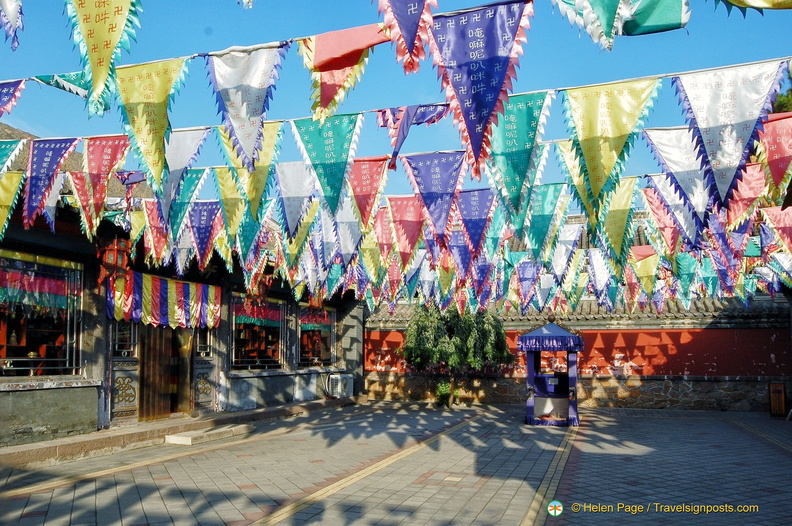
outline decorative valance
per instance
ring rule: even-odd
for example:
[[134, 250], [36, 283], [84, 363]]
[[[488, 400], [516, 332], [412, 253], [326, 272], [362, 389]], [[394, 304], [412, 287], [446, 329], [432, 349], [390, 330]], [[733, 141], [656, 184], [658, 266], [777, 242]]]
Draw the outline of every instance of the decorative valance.
[[107, 316], [118, 321], [125, 320], [157, 326], [164, 326], [188, 328], [197, 327], [215, 328], [219, 325], [221, 305], [221, 287], [204, 284], [174, 280], [136, 272], [130, 272], [127, 277], [109, 277], [107, 284]]
[[249, 296], [238, 295], [233, 297], [233, 307], [236, 323], [251, 324], [261, 326], [276, 327], [280, 327], [283, 309], [281, 303], [271, 301], [254, 299]]
[[82, 268], [79, 264], [46, 258], [0, 249], [0, 305], [20, 305], [37, 311], [55, 311], [68, 308], [70, 296], [80, 294], [76, 289], [77, 278], [75, 272]]
[[521, 351], [531, 351], [535, 352], [546, 351], [556, 351], [579, 352], [583, 351], [584, 347], [583, 338], [564, 329], [555, 323], [549, 323], [541, 327], [518, 337], [518, 349]]

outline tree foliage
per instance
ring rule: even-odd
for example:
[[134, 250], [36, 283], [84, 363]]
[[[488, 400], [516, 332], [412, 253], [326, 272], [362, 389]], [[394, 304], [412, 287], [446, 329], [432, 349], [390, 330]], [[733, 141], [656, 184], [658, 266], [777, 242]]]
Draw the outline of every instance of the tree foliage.
[[[773, 113], [777, 113], [788, 112], [792, 111], [792, 86], [787, 91], [783, 93], [779, 93], [774, 102], [772, 109]], [[792, 82], [792, 72], [788, 72], [787, 76], [789, 81]]]
[[450, 310], [441, 313], [437, 306], [420, 306], [415, 310], [406, 330], [403, 351], [406, 362], [419, 370], [425, 370], [434, 366], [443, 366], [453, 374], [462, 372], [468, 369], [479, 370], [487, 366], [513, 362], [514, 357], [508, 349], [505, 330], [501, 320], [490, 312], [480, 311], [475, 314], [462, 316], [458, 312]]

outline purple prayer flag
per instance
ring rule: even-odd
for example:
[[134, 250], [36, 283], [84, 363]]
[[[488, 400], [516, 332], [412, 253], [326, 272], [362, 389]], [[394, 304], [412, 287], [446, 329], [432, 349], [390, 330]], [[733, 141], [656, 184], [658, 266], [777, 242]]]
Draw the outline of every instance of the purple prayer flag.
[[474, 285], [476, 294], [481, 295], [484, 289], [490, 282], [490, 278], [493, 266], [492, 261], [483, 252], [475, 261], [473, 269]]
[[464, 282], [468, 275], [471, 266], [472, 258], [465, 236], [461, 229], [454, 229], [451, 233], [448, 243], [448, 248], [452, 256], [457, 269], [457, 282]]
[[67, 155], [77, 146], [78, 138], [69, 138], [67, 139], [39, 139], [32, 141], [31, 151], [28, 166], [28, 176], [25, 187], [23, 217], [25, 228], [30, 228], [36, 218], [43, 210], [52, 187], [57, 173], [60, 169]]
[[425, 105], [404, 106], [399, 108], [391, 108], [387, 110], [380, 110], [379, 127], [388, 127], [394, 149], [389, 165], [390, 170], [396, 170], [396, 159], [412, 125], [426, 124], [428, 125], [436, 123], [447, 115], [450, 107], [446, 104], [431, 104]]
[[473, 257], [477, 257], [481, 250], [485, 232], [490, 221], [493, 202], [495, 195], [491, 188], [478, 189], [461, 191], [457, 196], [457, 206], [464, 228], [469, 240], [469, 244]]
[[4, 113], [10, 113], [11, 109], [15, 104], [21, 92], [25, 86], [25, 80], [15, 80], [0, 83], [0, 117]]
[[539, 272], [541, 268], [541, 263], [528, 259], [523, 259], [517, 264], [516, 268], [519, 284], [519, 293], [521, 300], [521, 311], [524, 315], [534, 294], [534, 289], [539, 277]]
[[221, 208], [220, 201], [214, 200], [212, 201], [197, 201], [193, 202], [189, 212], [190, 225], [197, 254], [199, 266], [202, 267], [211, 252], [213, 248], [213, 244], [212, 233], [215, 219]]
[[142, 182], [146, 180], [145, 173], [141, 170], [137, 170], [133, 171], [119, 171], [114, 173], [117, 178], [123, 185], [128, 186]]
[[479, 163], [489, 129], [490, 119], [497, 108], [502, 108], [502, 99], [511, 88], [511, 78], [514, 74], [514, 65], [521, 50], [520, 42], [525, 38], [519, 32], [524, 23], [527, 27], [527, 17], [533, 14], [532, 5], [524, 2], [485, 6], [452, 14], [438, 14], [434, 16], [431, 41], [448, 99], [460, 123], [460, 129], [472, 159], [467, 159], [474, 168], [474, 174], [479, 175]]
[[392, 11], [397, 22], [405, 43], [409, 52], [412, 52], [416, 39], [422, 16], [424, 10], [425, 0], [417, 1], [407, 1], [391, 0], [389, 3]]
[[456, 152], [436, 152], [402, 157], [406, 171], [412, 183], [416, 193], [423, 202], [428, 218], [428, 224], [434, 236], [441, 245], [447, 238], [448, 219], [455, 195], [461, 187], [464, 162], [464, 151]]
[[440, 248], [437, 241], [434, 237], [430, 228], [425, 223], [424, 228], [423, 239], [427, 252], [431, 268], [436, 267], [440, 260]]

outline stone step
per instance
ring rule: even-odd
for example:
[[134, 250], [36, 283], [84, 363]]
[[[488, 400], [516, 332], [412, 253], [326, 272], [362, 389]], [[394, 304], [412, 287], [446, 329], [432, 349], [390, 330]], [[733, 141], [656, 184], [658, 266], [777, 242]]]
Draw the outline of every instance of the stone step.
[[250, 434], [253, 430], [255, 426], [248, 424], [239, 424], [235, 425], [228, 425], [218, 426], [200, 430], [188, 431], [175, 434], [166, 435], [164, 443], [182, 445], [195, 445], [221, 439]]

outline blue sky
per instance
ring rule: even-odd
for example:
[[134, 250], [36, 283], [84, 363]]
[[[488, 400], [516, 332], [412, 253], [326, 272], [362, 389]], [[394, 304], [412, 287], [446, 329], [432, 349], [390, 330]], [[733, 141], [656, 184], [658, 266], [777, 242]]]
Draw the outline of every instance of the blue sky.
[[[792, 55], [792, 11], [748, 11], [746, 15], [711, 1], [691, 0], [691, 19], [686, 29], [653, 35], [617, 38], [611, 52], [604, 51], [583, 32], [563, 18], [549, 0], [538, 0], [513, 92], [575, 87], [785, 57]], [[221, 50], [234, 45], [250, 45], [305, 36], [382, 21], [375, 4], [368, 0], [283, 1], [255, 0], [253, 9], [244, 9], [233, 0], [143, 1], [137, 37], [129, 53], [123, 52], [120, 64], [131, 64]], [[19, 34], [20, 47], [12, 53], [9, 42], [0, 42], [0, 81], [81, 70], [79, 55], [71, 40], [71, 30], [60, 2], [23, 0], [25, 29]], [[30, 81], [13, 111], [0, 117], [0, 121], [42, 137], [78, 137], [121, 132], [120, 112], [115, 107], [104, 116], [88, 118], [81, 98]], [[420, 74], [405, 76], [392, 47], [387, 43], [377, 47], [357, 88], [348, 95], [339, 112], [350, 113], [402, 105], [443, 102], [440, 84], [430, 60], [422, 63]], [[173, 128], [221, 124], [208, 81], [203, 57], [191, 61], [185, 86], [170, 108]], [[269, 119], [293, 119], [310, 116], [310, 78], [294, 45], [287, 55], [268, 115]], [[433, 127], [413, 127], [401, 153], [460, 149], [459, 137], [448, 118]], [[654, 110], [646, 122], [647, 127], [684, 125], [683, 114], [669, 80], [665, 79]], [[380, 155], [391, 151], [386, 131], [377, 127], [374, 115], [368, 112], [358, 146], [358, 155]], [[654, 173], [659, 170], [644, 143], [638, 143], [623, 175]], [[555, 100], [544, 139], [548, 140], [567, 137], [560, 99]], [[390, 174], [386, 194], [411, 192], [402, 170]], [[207, 143], [195, 166], [212, 166], [222, 162], [218, 147]], [[292, 136], [286, 132], [280, 161], [300, 159]], [[439, 12], [481, 5], [485, 2], [439, 0]], [[560, 182], [560, 171], [551, 157], [542, 182]], [[468, 180], [466, 187], [477, 186]]]

